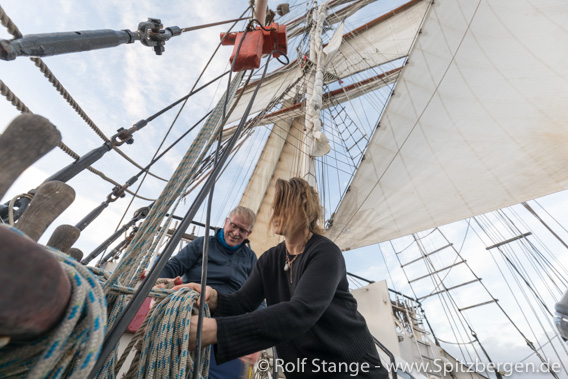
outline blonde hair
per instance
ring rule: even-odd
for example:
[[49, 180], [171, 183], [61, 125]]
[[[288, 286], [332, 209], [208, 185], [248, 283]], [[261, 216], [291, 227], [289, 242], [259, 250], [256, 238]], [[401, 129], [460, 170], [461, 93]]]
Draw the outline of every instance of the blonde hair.
[[251, 231], [254, 226], [256, 222], [256, 214], [249, 208], [242, 206], [237, 206], [236, 208], [232, 210], [229, 214], [229, 218], [230, 217], [234, 215], [238, 215], [244, 217], [250, 224]]
[[[320, 219], [322, 214], [322, 210], [317, 192], [305, 180], [296, 177], [289, 180], [277, 179], [275, 186], [275, 193], [272, 205], [273, 213], [268, 224], [272, 225], [274, 218], [279, 218], [282, 224], [283, 230], [290, 230], [290, 227], [299, 228], [304, 228], [315, 234], [323, 234], [324, 230], [319, 224]], [[289, 225], [296, 214], [300, 214], [304, 221], [301, 225]]]

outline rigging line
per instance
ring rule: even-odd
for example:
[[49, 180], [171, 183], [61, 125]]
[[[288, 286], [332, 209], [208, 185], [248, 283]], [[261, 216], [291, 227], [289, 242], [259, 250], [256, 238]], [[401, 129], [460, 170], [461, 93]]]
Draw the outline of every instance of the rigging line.
[[[208, 193], [206, 216], [204, 242], [202, 253], [201, 280], [202, 298], [205, 299], [206, 295], [207, 275], [209, 242], [209, 232], [213, 195], [217, 178], [213, 181]], [[197, 331], [196, 336], [195, 361], [197, 365], [193, 373], [193, 379], [199, 379], [200, 375], [202, 335], [203, 321], [205, 310], [205, 302], [201, 301], [199, 306]], [[218, 141], [213, 161], [213, 171], [218, 167], [219, 159], [219, 154], [221, 149], [223, 132], [223, 128], [220, 126]], [[227, 89], [227, 94], [223, 106], [223, 119], [225, 116], [226, 107], [228, 100], [228, 93], [230, 90], [230, 80]], [[244, 41], [244, 35], [240, 42]], [[240, 47], [240, 43], [237, 51], [237, 55]], [[233, 62], [233, 66], [236, 60], [236, 58]], [[189, 371], [187, 377], [189, 379]], [[231, 70], [234, 69], [232, 65]]]
[[[536, 312], [532, 306], [529, 301], [529, 304], [543, 331], [544, 335], [548, 336], [547, 330], [546, 330]], [[545, 315], [548, 325], [555, 335], [558, 335], [558, 330], [553, 324], [551, 318]], [[549, 291], [549, 293], [552, 299], [557, 298], [551, 292], [549, 287], [543, 277], [541, 281]], [[552, 347], [559, 360], [561, 360], [556, 349], [553, 344]], [[563, 349], [568, 355], [568, 350], [564, 344], [561, 345]], [[534, 263], [532, 261], [528, 255], [526, 258], [530, 263]], [[544, 314], [544, 308], [541, 304], [540, 309]], [[528, 273], [525, 269], [525, 276], [530, 277]], [[518, 264], [521, 265], [520, 259], [517, 257]], [[538, 271], [533, 264], [533, 268], [538, 274]], [[527, 248], [525, 254], [525, 256], [529, 252]], [[545, 303], [540, 296], [540, 299], [543, 304]], [[563, 366], [566, 373], [566, 367]], [[561, 295], [564, 291], [560, 291]], [[537, 294], [534, 296], [538, 298]], [[513, 253], [513, 251], [510, 252]], [[512, 256], [515, 257], [515, 255]]]
[[[455, 321], [454, 313], [465, 332], [466, 330], [461, 319], [465, 319], [461, 312], [458, 314], [459, 307], [455, 303], [451, 295], [443, 283], [441, 283], [446, 290], [445, 294], [444, 293], [439, 294], [439, 298], [453, 333], [456, 340], [465, 340], [459, 327], [459, 323]], [[435, 277], [438, 277], [435, 273], [436, 268], [434, 266], [432, 261], [426, 256], [422, 241], [417, 239], [413, 233], [413, 237], [420, 253], [422, 254], [426, 269], [431, 273], [430, 279], [434, 284]], [[460, 346], [459, 348], [463, 358], [465, 359], [466, 355]], [[450, 301], [450, 305], [448, 305], [447, 301], [443, 295], [446, 295]], [[470, 352], [466, 350], [467, 355], [471, 358]], [[458, 336], [453, 326], [455, 324]], [[467, 326], [470, 327], [466, 320]]]
[[[566, 279], [568, 276], [568, 272], [559, 260], [557, 260], [553, 253], [550, 250], [537, 235], [533, 235], [536, 240], [552, 258], [554, 258], [554, 262], [553, 264], [547, 256], [537, 247], [529, 240], [525, 241], [530, 245], [540, 258], [549, 268], [549, 269], [555, 273], [558, 279], [566, 285], [568, 285]], [[564, 271], [563, 273], [559, 271]]]
[[536, 291], [531, 284], [528, 279], [526, 279], [524, 275], [520, 272], [518, 268], [505, 253], [506, 252], [502, 251], [500, 247], [496, 248], [501, 252], [501, 254], [518, 275], [524, 282], [525, 284], [531, 291], [535, 297], [542, 305], [548, 314], [552, 317], [554, 317], [554, 315], [549, 309], [546, 305], [543, 300]]
[[[143, 173], [144, 176], [142, 180], [139, 184], [137, 188], [135, 193], [137, 194], [140, 189], [143, 182], [147, 174], [150, 167], [160, 159], [176, 145], [186, 136], [192, 131], [212, 113], [212, 110], [211, 110], [188, 130], [183, 134], [175, 141], [165, 150], [161, 154], [157, 156], [157, 152], [155, 153], [153, 158], [151, 162], [141, 171], [132, 178], [139, 178]], [[119, 228], [123, 221], [135, 197], [133, 197], [127, 207], [122, 217], [119, 221], [115, 231]], [[102, 254], [99, 263], [103, 260], [104, 254]]]
[[[558, 338], [558, 335], [556, 335], [551, 338], [540, 348], [537, 350], [542, 350], [545, 346], [553, 342], [553, 340]], [[530, 354], [523, 359], [518, 362], [523, 362], [533, 356], [535, 354], [534, 352]]]
[[548, 225], [534, 210], [527, 202], [522, 202], [521, 204], [539, 221], [543, 224], [544, 227], [548, 229], [551, 234], [558, 239], [558, 240], [562, 245], [568, 249], [568, 246], [564, 240], [557, 235]]
[[[564, 291], [564, 287], [568, 286], [568, 282], [566, 280], [566, 276], [559, 272], [555, 266], [550, 262], [530, 240], [525, 241], [528, 243], [537, 255], [535, 258], [544, 271], [545, 266], [548, 270], [545, 270], [546, 273], [549, 278], [555, 285], [562, 295]], [[563, 289], [559, 287], [548, 272], [549, 270], [555, 273], [557, 278], [564, 286]], [[541, 261], [546, 262], [543, 264], [536, 258], [540, 258]]]
[[[553, 299], [557, 296], [553, 292], [553, 287], [555, 287], [558, 294], [563, 295], [565, 286], [561, 289], [549, 272], [550, 267], [548, 267], [539, 259], [538, 249], [530, 241], [526, 240], [527, 241], [519, 240], [526, 259], [540, 280], [540, 282], [545, 286], [548, 293]], [[523, 267], [525, 274], [536, 288], [532, 275], [529, 275], [528, 271]], [[517, 259], [520, 265], [521, 263], [518, 257]], [[544, 271], [544, 275], [540, 274]]]
[[[233, 104], [227, 116], [221, 121], [220, 125], [224, 125], [229, 117], [230, 117], [236, 106], [240, 100], [243, 94], [242, 91], [238, 96], [236, 100]], [[204, 153], [201, 158], [202, 158], [201, 161], [207, 163], [209, 162], [210, 156], [205, 158], [204, 159], [205, 151]], [[245, 86], [250, 81], [252, 72], [251, 72], [245, 82]], [[185, 191], [182, 195], [181, 197], [184, 197], [188, 195], [191, 190], [189, 191]], [[212, 145], [208, 145], [204, 150], [207, 151], [210, 147]], [[226, 145], [230, 143], [231, 139], [227, 139]], [[204, 168], [199, 167], [197, 171], [201, 170]], [[186, 188], [189, 187], [189, 183], [186, 187]], [[247, 130], [248, 129], [243, 130], [246, 132]]]
[[[233, 25], [227, 30], [225, 37], [223, 37], [211, 55], [208, 61], [196, 80], [191, 89], [190, 94], [194, 91], [197, 85], [212, 61], [218, 51], [222, 45], [222, 43], [226, 37], [237, 24], [239, 21], [235, 21]], [[154, 154], [153, 159], [157, 155], [159, 151], [165, 142], [170, 133], [186, 105], [187, 98], [178, 111], [172, 122], [161, 143]], [[117, 230], [132, 204], [133, 200], [132, 198], [116, 228]], [[145, 174], [136, 191], [136, 195], [143, 184], [147, 175]], [[238, 18], [242, 18], [247, 11], [252, 7], [250, 5]]]
[[235, 23], [239, 21], [248, 20], [248, 18], [237, 18], [239, 19], [235, 19], [223, 21], [212, 23], [204, 24], [202, 25], [183, 28], [181, 28], [181, 32], [187, 32], [191, 31], [210, 27], [224, 24], [233, 22]]
[[[236, 193], [240, 193], [242, 198], [242, 195], [246, 189], [246, 185], [248, 184], [248, 180], [245, 184], [246, 178], [250, 178], [251, 174], [250, 175], [251, 170], [254, 170], [255, 166], [252, 162], [257, 161], [261, 153], [262, 153], [264, 144], [258, 143], [258, 148], [255, 155], [251, 154], [248, 161], [252, 163], [243, 165], [248, 168], [247, 169], [245, 174], [241, 176], [241, 180]], [[263, 130], [263, 134], [261, 140], [267, 141], [268, 135], [266, 130]], [[233, 202], [230, 208], [232, 209], [238, 205]], [[254, 134], [260, 134], [260, 130], [258, 132]], [[259, 136], [254, 136], [257, 138]], [[242, 167], [241, 170], [242, 173]], [[227, 199], [228, 201], [228, 196]], [[235, 199], [236, 201], [236, 196]]]
[[377, 244], [380, 254], [383, 259], [383, 261], [389, 277], [394, 290], [397, 291], [397, 289], [395, 283], [393, 279], [384, 254], [380, 245], [381, 244]]
[[[524, 297], [539, 325], [547, 339], [550, 339], [548, 332], [542, 323], [541, 319], [538, 315], [537, 311], [533, 305], [529, 300], [528, 296], [525, 291], [520, 284], [518, 278], [513, 275], [514, 278]], [[551, 318], [547, 317], [548, 324], [553, 330], [553, 334], [556, 330], [553, 324], [552, 326]], [[552, 349], [560, 361], [561, 359], [554, 345], [551, 345]], [[541, 342], [537, 339], [540, 349], [537, 350], [542, 350], [542, 346]], [[543, 311], [545, 307], [542, 305], [540, 305], [540, 310]], [[561, 364], [566, 372], [566, 369], [562, 363]], [[565, 349], [566, 352], [566, 348]]]
[[[147, 170], [168, 151], [199, 124], [204, 119], [202, 119], [185, 133], [180, 138], [156, 159], [158, 152], [165, 142], [166, 139], [169, 135], [189, 97], [200, 91], [221, 78], [229, 72], [225, 72], [197, 89], [198, 90], [193, 90], [187, 95], [179, 99], [173, 103], [159, 111], [145, 120], [146, 123], [150, 122], [183, 101], [184, 103], [174, 119], [162, 141], [156, 151], [150, 164], [144, 168], [140, 167], [141, 171], [134, 177], [139, 178], [142, 173], [145, 173], [143, 180], [139, 184], [135, 193], [137, 194], [143, 183], [146, 177], [150, 172]], [[115, 230], [118, 229], [124, 218], [132, 203], [133, 198], [126, 209]]]
[[[535, 332], [532, 327], [532, 325], [529, 321], [512, 289], [501, 268], [494, 256], [493, 252], [489, 250], [490, 255], [501, 274], [508, 288], [511, 293], [513, 299], [517, 305], [521, 314], [525, 320], [529, 329], [533, 335], [534, 339], [540, 344]], [[511, 318], [501, 305], [497, 301], [495, 303], [509, 321], [526, 342], [528, 347], [535, 352], [541, 361], [545, 362], [544, 358], [538, 353], [535, 347], [532, 342], [525, 335]], [[490, 235], [488, 233], [477, 216], [473, 218], [484, 233], [488, 236]], [[481, 241], [484, 241], [474, 228], [472, 229]], [[485, 289], [489, 293], [488, 289], [486, 288], [485, 284], [480, 282], [480, 283]], [[491, 295], [492, 299], [494, 297]]]
[[[22, 113], [33, 113], [5, 84], [1, 79], [0, 82], [0, 93], [7, 98], [16, 109]], [[79, 159], [81, 157], [64, 143], [62, 141], [57, 145], [62, 151], [71, 157], [75, 160]], [[90, 166], [86, 168], [93, 173], [97, 175], [104, 180], [116, 186], [120, 187], [119, 183], [113, 180], [108, 177], [103, 173]], [[153, 201], [154, 200], [138, 195], [137, 195], [130, 191], [126, 190], [129, 193], [141, 199], [149, 201]]]
[[568, 233], [568, 230], [551, 215], [536, 199], [532, 200], [534, 202], [550, 217], [557, 223], [557, 225], [561, 227], [564, 231]]
[[[213, 169], [215, 171], [219, 165], [224, 165], [226, 161], [227, 157], [230, 153], [239, 135], [238, 130], [233, 136], [228, 144], [227, 151], [223, 155], [223, 159], [219, 159], [219, 152], [221, 148], [223, 132], [223, 128], [221, 126], [219, 133], [217, 148], [215, 155]], [[199, 320], [197, 330], [195, 357], [195, 362], [200, 362], [201, 349], [201, 340], [203, 316], [205, 311], [204, 309], [205, 303], [201, 301], [199, 311]], [[208, 242], [208, 224], [210, 217], [215, 182], [218, 177], [218, 174], [212, 174], [214, 179], [208, 192], [209, 197], [207, 207], [206, 239]], [[208, 244], [205, 244], [203, 250], [202, 274], [201, 283], [202, 288], [206, 288], [207, 263]], [[249, 103], [241, 121], [238, 127], [242, 130], [244, 126], [246, 118], [260, 87], [263, 80], [260, 80], [254, 93]], [[263, 78], [268, 68], [268, 64], [270, 60], [270, 56], [269, 56], [265, 66]], [[195, 369], [193, 379], [198, 379], [199, 375], [197, 371], [200, 371]], [[226, 104], [228, 101], [228, 97], [226, 97], [223, 109], [225, 109]], [[202, 294], [205, 298], [205, 293]]]
[[[564, 278], [568, 277], [568, 272], [560, 262], [555, 262], [554, 266], [547, 257], [540, 250], [537, 246], [530, 241], [529, 239], [524, 240], [531, 246], [532, 250], [536, 253], [537, 257], [535, 258], [540, 258], [547, 265], [549, 269], [555, 273], [560, 281], [567, 285], [568, 285], [568, 281], [567, 283]], [[548, 252], [553, 258], [554, 256], [548, 247], [541, 240], [538, 235], [534, 234], [532, 235], [536, 240], [544, 249], [547, 253]], [[512, 207], [508, 209], [512, 212], [525, 228], [530, 229], [527, 224]], [[560, 273], [556, 266], [557, 265], [564, 270], [564, 274]], [[553, 280], [548, 272], [546, 272], [549, 276], [552, 282]]]
[[[67, 102], [91, 128], [104, 142], [109, 142], [109, 140], [73, 98], [63, 85], [55, 76], [43, 61], [39, 58], [35, 57], [31, 57], [30, 60], [32, 60], [48, 80], [62, 96]], [[113, 147], [114, 152], [115, 151], [125, 159], [139, 169], [143, 168], [141, 166], [116, 146]], [[149, 174], [160, 180], [167, 181], [167, 180], [150, 172]]]
[[[188, 94], [177, 100], [173, 103], [167, 106], [146, 119], [147, 120], [143, 120], [149, 123], [161, 115], [175, 106], [182, 102], [186, 102], [192, 96], [213, 83], [221, 78], [226, 75], [230, 73], [230, 71], [226, 71], [197, 89], [192, 91]], [[178, 113], [176, 120], [179, 115]]]
[[[48, 80], [64, 98], [68, 103], [93, 130], [101, 138], [106, 142], [110, 141], [104, 134], [88, 116], [57, 79], [55, 76], [43, 61], [40, 58], [32, 57], [30, 59], [40, 70]], [[8, 32], [16, 38], [21, 38], [24, 36], [21, 32], [5, 12], [0, 5], [0, 22], [7, 28]], [[112, 148], [124, 158], [137, 167], [141, 168], [139, 165], [119, 149], [116, 146]], [[158, 179], [165, 180], [151, 173], [150, 174]]]

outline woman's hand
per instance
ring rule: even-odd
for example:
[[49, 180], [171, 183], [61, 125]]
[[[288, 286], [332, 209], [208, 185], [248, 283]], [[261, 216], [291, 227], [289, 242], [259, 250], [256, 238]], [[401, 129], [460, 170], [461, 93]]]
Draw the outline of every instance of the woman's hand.
[[[218, 292], [210, 286], [206, 286], [206, 302], [209, 308], [212, 313], [216, 310], [218, 303]], [[201, 285], [197, 283], [187, 283], [173, 287], [173, 290], [176, 291], [182, 288], [190, 288], [200, 293], [202, 293], [201, 289]], [[197, 305], [199, 306], [200, 299], [197, 299]]]
[[[205, 348], [209, 345], [217, 343], [217, 324], [215, 318], [203, 318], [203, 324], [201, 340], [201, 348]], [[191, 316], [190, 327], [189, 350], [194, 351], [196, 347], [197, 330], [198, 320], [198, 316]]]

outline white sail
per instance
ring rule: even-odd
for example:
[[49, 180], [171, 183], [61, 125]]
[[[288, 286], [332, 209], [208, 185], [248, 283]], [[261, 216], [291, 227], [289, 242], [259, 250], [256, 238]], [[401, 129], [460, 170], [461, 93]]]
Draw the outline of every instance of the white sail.
[[[338, 52], [327, 66], [327, 71], [337, 78], [344, 78], [359, 72], [403, 57], [408, 53], [428, 4], [427, 1], [414, 2], [398, 12], [381, 17], [345, 35], [344, 40]], [[302, 70], [297, 64], [293, 63], [285, 68], [266, 78], [256, 98], [251, 110], [251, 115], [265, 108], [273, 99], [277, 97], [291, 84], [302, 76]], [[226, 124], [233, 123], [241, 118], [256, 87], [255, 83], [251, 83], [246, 87], [242, 96]]]
[[377, 131], [342, 203], [336, 213], [328, 235], [345, 250], [360, 247], [399, 237], [559, 191], [567, 188], [568, 140], [568, 107], [564, 104], [568, 94], [568, 2], [556, 0], [541, 1], [537, 3], [521, 0], [436, 0], [429, 12], [420, 35]]

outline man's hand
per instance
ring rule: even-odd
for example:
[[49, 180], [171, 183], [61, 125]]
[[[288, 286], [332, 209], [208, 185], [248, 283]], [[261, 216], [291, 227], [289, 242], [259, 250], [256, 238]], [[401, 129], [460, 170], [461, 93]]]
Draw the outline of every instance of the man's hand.
[[184, 282], [182, 282], [182, 278], [178, 275], [177, 277], [173, 279], [169, 278], [162, 278], [158, 279], [157, 283], [159, 283], [154, 286], [154, 288], [171, 288], [176, 285], [180, 285]]
[[[206, 302], [209, 308], [212, 313], [216, 310], [218, 303], [218, 292], [210, 286], [206, 286]], [[196, 283], [187, 283], [173, 287], [173, 290], [176, 291], [182, 288], [190, 288], [200, 293], [202, 293], [201, 289], [201, 285]], [[201, 299], [197, 299], [197, 305], [200, 306], [199, 300]]]
[[[215, 319], [211, 318], [203, 318], [203, 325], [201, 341], [201, 348], [205, 348], [209, 345], [217, 343], [217, 323]], [[198, 320], [198, 316], [192, 316], [190, 323], [190, 329], [189, 350], [194, 351], [196, 347], [197, 330]]]

